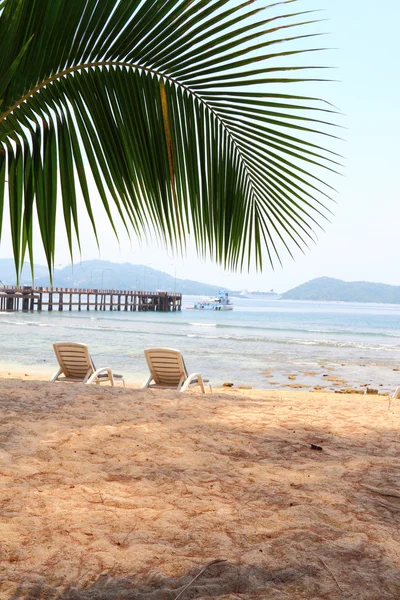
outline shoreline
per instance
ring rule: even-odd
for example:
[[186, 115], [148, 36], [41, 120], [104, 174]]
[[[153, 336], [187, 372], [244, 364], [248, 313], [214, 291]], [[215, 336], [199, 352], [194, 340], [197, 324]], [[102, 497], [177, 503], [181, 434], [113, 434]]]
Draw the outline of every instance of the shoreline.
[[[339, 374], [345, 365], [340, 367], [324, 366], [319, 372], [292, 369], [290, 374], [280, 374], [276, 382], [272, 373], [266, 370], [262, 373], [268, 380], [268, 387], [260, 388], [249, 383], [243, 384], [227, 381], [217, 386], [211, 381], [212, 388], [216, 391], [239, 392], [253, 391], [261, 393], [268, 392], [290, 391], [303, 393], [310, 392], [371, 394], [388, 397], [392, 395], [397, 386], [389, 386], [382, 383], [375, 387], [368, 382], [360, 385], [351, 384], [346, 378]], [[0, 363], [0, 380], [34, 381], [49, 382], [56, 370], [56, 366], [52, 369], [39, 367]], [[140, 378], [135, 379], [124, 373], [127, 388], [139, 389], [144, 379]], [[368, 379], [368, 368], [364, 379]], [[395, 367], [392, 371], [398, 371]]]
[[[56, 365], [51, 369], [36, 367], [32, 367], [31, 365], [9, 364], [0, 363], [0, 380], [5, 380], [14, 379], [20, 381], [39, 381], [45, 383], [50, 383], [51, 378], [57, 370], [57, 366]], [[126, 386], [130, 388], [139, 388], [143, 380], [135, 381], [128, 377], [126, 379]]]
[[270, 310], [265, 303], [253, 309], [252, 301], [243, 302], [243, 308], [235, 313], [228, 312], [210, 316], [201, 312], [195, 317], [189, 318], [182, 313], [164, 314], [110, 312], [90, 315], [82, 312], [71, 313], [14, 314], [1, 315], [0, 324], [0, 343], [2, 350], [0, 369], [8, 377], [16, 376], [25, 379], [49, 380], [58, 367], [51, 344], [59, 340], [86, 341], [97, 367], [107, 366], [124, 375], [129, 385], [140, 386], [146, 379], [148, 373], [143, 351], [146, 347], [166, 347], [177, 348], [181, 351], [190, 372], [199, 372], [217, 388], [225, 382], [260, 390], [271, 389], [321, 390], [336, 391], [349, 389], [363, 391], [368, 388], [391, 395], [400, 384], [400, 373], [396, 373], [400, 360], [400, 332], [397, 314], [363, 313], [348, 314], [338, 311], [321, 310], [316, 313], [299, 309], [296, 303], [283, 310], [279, 309]]

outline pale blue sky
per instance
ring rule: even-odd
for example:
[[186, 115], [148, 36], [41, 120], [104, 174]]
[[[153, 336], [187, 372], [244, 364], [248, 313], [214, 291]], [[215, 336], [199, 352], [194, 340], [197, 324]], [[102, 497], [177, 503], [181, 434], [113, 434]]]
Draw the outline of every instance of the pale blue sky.
[[[241, 288], [283, 291], [312, 278], [324, 275], [350, 280], [368, 280], [400, 285], [399, 178], [399, 161], [400, 117], [398, 113], [400, 89], [399, 42], [400, 2], [394, 0], [378, 3], [368, 0], [300, 0], [297, 5], [303, 8], [322, 8], [329, 21], [320, 28], [330, 33], [323, 41], [323, 45], [336, 48], [324, 57], [324, 62], [338, 67], [330, 75], [340, 81], [324, 85], [319, 94], [340, 108], [345, 115], [341, 122], [347, 129], [343, 133], [346, 140], [339, 149], [346, 157], [344, 176], [335, 179], [337, 204], [332, 207], [334, 215], [321, 234], [319, 242], [304, 255], [298, 252], [294, 261], [284, 256], [284, 265], [273, 273], [266, 262], [264, 274], [228, 274], [210, 262], [200, 261], [190, 247], [186, 259], [174, 259], [162, 249], [154, 245], [140, 247], [122, 235], [119, 245], [111, 236], [109, 226], [104, 222], [100, 227], [100, 236], [103, 240], [99, 258], [120, 262], [147, 264], [173, 274], [175, 269], [178, 277], [192, 278], [237, 289]], [[99, 254], [91, 233], [83, 241], [82, 259], [98, 258]], [[62, 235], [57, 250], [56, 264], [69, 262], [68, 249]], [[11, 243], [5, 234], [0, 249], [0, 257], [11, 257]], [[43, 254], [38, 250], [35, 257], [37, 263], [44, 263]]]

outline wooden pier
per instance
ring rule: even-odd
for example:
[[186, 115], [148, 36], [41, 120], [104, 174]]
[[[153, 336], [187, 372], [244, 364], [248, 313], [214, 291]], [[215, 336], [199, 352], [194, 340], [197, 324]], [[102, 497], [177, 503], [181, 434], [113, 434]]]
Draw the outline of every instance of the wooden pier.
[[181, 311], [182, 305], [182, 295], [168, 292], [148, 292], [142, 291], [85, 289], [53, 287], [24, 287], [8, 286], [0, 289], [0, 311], [53, 311], [92, 310], [107, 311], [152, 311], [169, 312]]

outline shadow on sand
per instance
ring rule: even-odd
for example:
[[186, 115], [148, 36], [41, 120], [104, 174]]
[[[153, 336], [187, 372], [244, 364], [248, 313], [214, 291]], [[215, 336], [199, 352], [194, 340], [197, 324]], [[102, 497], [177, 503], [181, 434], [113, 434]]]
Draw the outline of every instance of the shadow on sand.
[[10, 600], [148, 600], [192, 600], [202, 598], [217, 598], [224, 597], [235, 598], [235, 594], [254, 596], [268, 593], [268, 598], [282, 598], [282, 592], [289, 586], [296, 585], [304, 577], [313, 578], [319, 570], [311, 567], [269, 570], [260, 565], [235, 565], [225, 561], [213, 561], [204, 566], [193, 569], [179, 578], [169, 578], [153, 574], [144, 579], [129, 577], [118, 578], [111, 573], [102, 574], [91, 582], [82, 584], [77, 581], [60, 591], [48, 586], [43, 582], [34, 586], [21, 584]]

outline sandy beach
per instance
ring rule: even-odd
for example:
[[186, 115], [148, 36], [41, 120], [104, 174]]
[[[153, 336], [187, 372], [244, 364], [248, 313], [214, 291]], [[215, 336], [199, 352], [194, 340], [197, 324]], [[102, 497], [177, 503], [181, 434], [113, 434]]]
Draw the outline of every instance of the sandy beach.
[[194, 598], [242, 599], [259, 598], [321, 599], [358, 598], [362, 600], [392, 599], [400, 597], [400, 401], [381, 396], [285, 391], [218, 391], [207, 395], [61, 384], [11, 379], [0, 381], [1, 535], [0, 598], [122, 598], [162, 600]]

